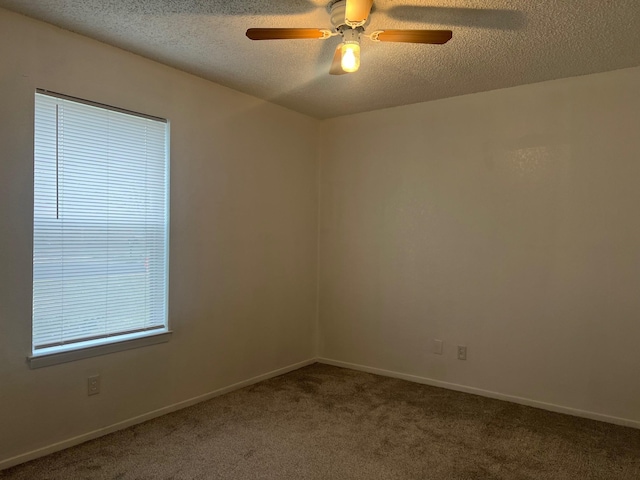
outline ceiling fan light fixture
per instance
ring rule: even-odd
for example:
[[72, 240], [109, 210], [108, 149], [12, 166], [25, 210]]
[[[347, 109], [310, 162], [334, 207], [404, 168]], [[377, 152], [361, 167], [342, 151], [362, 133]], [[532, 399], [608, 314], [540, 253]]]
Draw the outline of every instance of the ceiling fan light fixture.
[[343, 38], [343, 43], [341, 49], [341, 66], [344, 71], [350, 73], [356, 72], [360, 66], [360, 38], [361, 28], [353, 29], [349, 27], [341, 29], [341, 33]]

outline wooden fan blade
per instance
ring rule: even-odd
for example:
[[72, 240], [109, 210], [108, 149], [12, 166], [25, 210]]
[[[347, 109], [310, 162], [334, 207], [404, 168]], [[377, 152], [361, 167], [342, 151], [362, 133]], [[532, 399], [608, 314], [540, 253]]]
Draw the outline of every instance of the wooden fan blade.
[[354, 26], [363, 25], [366, 21], [370, 13], [373, 4], [373, 0], [346, 0], [345, 17], [345, 22], [349, 25]]
[[331, 67], [329, 73], [332, 75], [340, 75], [349, 73], [343, 70], [341, 65], [342, 57], [342, 48], [339, 44], [335, 51]]
[[380, 41], [387, 42], [423, 43], [424, 44], [443, 44], [449, 41], [452, 37], [452, 31], [446, 30], [385, 30], [376, 34], [375, 39]]
[[288, 39], [316, 39], [327, 38], [326, 30], [303, 28], [252, 28], [247, 30], [246, 36], [252, 40], [265, 40]]

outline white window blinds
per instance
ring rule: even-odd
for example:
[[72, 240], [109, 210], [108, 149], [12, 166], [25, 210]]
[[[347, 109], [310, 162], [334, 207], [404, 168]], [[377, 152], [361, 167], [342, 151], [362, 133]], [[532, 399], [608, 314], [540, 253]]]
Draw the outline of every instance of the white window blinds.
[[131, 338], [132, 334], [152, 334], [167, 331], [167, 207], [168, 173], [167, 144], [168, 124], [163, 120], [134, 114], [39, 91], [35, 99], [33, 291], [33, 354], [50, 353]]

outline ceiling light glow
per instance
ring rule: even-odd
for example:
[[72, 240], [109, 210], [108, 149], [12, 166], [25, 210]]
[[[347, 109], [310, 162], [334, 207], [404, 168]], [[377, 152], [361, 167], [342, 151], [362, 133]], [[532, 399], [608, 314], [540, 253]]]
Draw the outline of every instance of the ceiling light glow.
[[355, 72], [359, 69], [360, 63], [360, 45], [356, 42], [345, 42], [342, 46], [342, 52], [341, 63], [342, 69], [346, 72], [350, 73]]

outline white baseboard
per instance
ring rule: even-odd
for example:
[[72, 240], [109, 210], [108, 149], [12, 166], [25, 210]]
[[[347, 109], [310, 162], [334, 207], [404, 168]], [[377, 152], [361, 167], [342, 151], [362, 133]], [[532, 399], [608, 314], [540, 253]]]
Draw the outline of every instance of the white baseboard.
[[53, 453], [117, 431], [152, 419], [190, 406], [250, 385], [293, 371], [311, 364], [316, 363], [317, 359], [313, 358], [294, 364], [215, 390], [211, 392], [176, 403], [93, 431], [64, 440], [41, 448], [0, 461], [0, 470], [4, 469]]
[[379, 375], [401, 379], [413, 382], [481, 396], [510, 402], [564, 414], [640, 429], [640, 421], [611, 416], [543, 402], [481, 389], [408, 374], [372, 367], [324, 358], [318, 358], [317, 362], [334, 366], [356, 370]]

